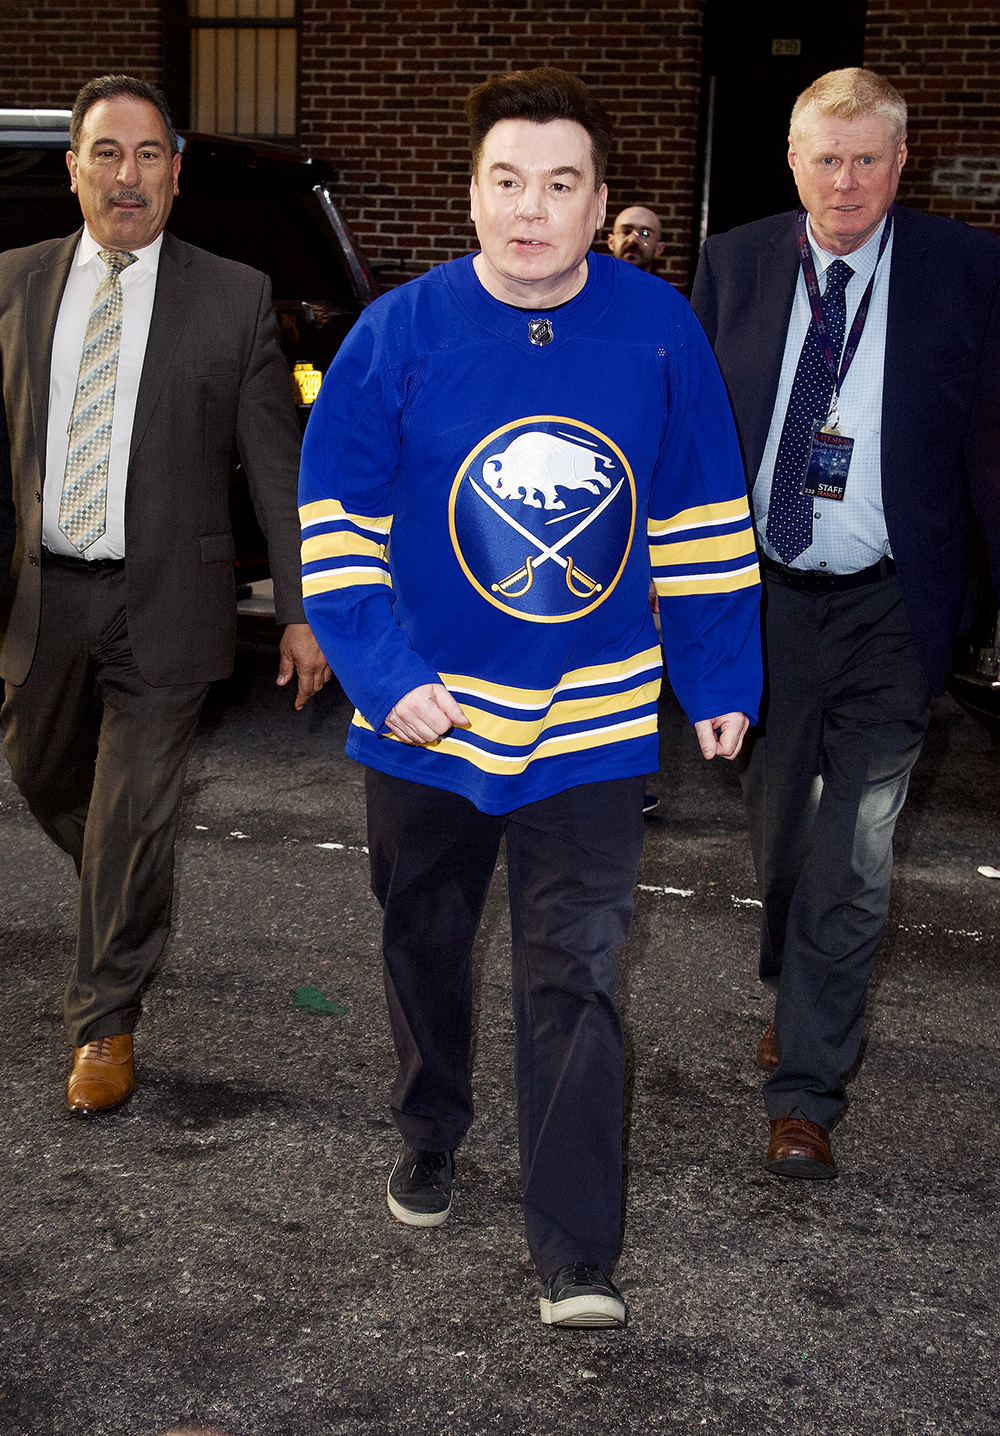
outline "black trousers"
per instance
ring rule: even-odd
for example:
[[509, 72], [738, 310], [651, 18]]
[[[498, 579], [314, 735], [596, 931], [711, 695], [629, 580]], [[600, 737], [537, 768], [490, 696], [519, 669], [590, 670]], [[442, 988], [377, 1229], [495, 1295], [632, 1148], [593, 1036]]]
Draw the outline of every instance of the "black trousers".
[[77, 955], [64, 998], [65, 1025], [71, 1045], [132, 1031], [141, 1012], [140, 994], [168, 936], [173, 882], [174, 846], [185, 769], [207, 685], [150, 686], [142, 679], [132, 658], [126, 623], [124, 570], [73, 567], [47, 556], [43, 560], [43, 598], [38, 649], [29, 677], [21, 687], [7, 684], [1, 717], [6, 726], [5, 751], [14, 781], [42, 829], [74, 860], [80, 879]]
[[502, 816], [488, 816], [459, 795], [368, 770], [366, 779], [372, 888], [384, 912], [383, 943], [387, 1000], [399, 1065], [390, 1100], [394, 1119], [406, 1144], [425, 1150], [454, 1150], [473, 1117], [470, 1066], [472, 980], [471, 951], [503, 836], [506, 842], [513, 953], [512, 973], [521, 1180], [529, 1250], [543, 1279], [568, 1262], [586, 1261], [608, 1269], [619, 1244], [621, 1215], [624, 1040], [615, 998], [618, 970], [614, 949], [628, 936], [642, 840], [642, 777], [582, 785]]
[[845, 1104], [843, 1078], [858, 1056], [869, 980], [888, 909], [894, 829], [929, 721], [930, 693], [903, 606], [898, 577], [825, 596], [796, 591], [767, 576], [763, 612], [766, 684], [764, 715], [747, 748], [743, 777], [754, 858], [763, 907], [760, 976], [777, 991], [775, 1022], [779, 1066], [764, 1083], [764, 1104], [772, 1120], [798, 1108], [811, 1120], [827, 1128]]

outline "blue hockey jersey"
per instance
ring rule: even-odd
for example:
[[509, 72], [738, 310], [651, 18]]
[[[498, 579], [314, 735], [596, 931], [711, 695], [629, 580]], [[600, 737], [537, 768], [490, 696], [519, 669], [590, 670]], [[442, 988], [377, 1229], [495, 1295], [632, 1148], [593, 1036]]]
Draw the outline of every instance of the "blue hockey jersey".
[[[649, 773], [658, 767], [656, 716], [661, 650], [647, 600], [651, 571], [660, 597], [662, 639], [672, 685], [692, 722], [739, 710], [756, 719], [761, 683], [758, 621], [759, 577], [741, 460], [725, 390], [707, 342], [687, 303], [670, 285], [609, 257], [589, 254], [587, 284], [567, 305], [534, 314], [498, 302], [480, 285], [470, 256], [444, 265], [374, 302], [355, 325], [325, 378], [305, 435], [300, 481], [304, 602], [311, 628], [356, 708], [347, 753], [375, 769], [463, 794], [486, 813], [502, 813], [582, 783]], [[410, 746], [390, 735], [383, 720], [399, 699], [419, 685], [441, 681], [472, 721], [431, 745]], [[531, 337], [530, 320], [548, 319], [548, 330]]]

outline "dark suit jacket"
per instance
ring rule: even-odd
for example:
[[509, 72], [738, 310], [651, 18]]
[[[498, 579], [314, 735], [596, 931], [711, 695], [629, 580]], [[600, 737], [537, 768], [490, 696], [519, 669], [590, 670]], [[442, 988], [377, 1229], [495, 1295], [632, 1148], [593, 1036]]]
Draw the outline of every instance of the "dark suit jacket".
[[[1000, 239], [968, 225], [896, 206], [888, 304], [881, 440], [882, 495], [886, 524], [910, 622], [932, 689], [943, 690], [967, 598], [974, 502], [993, 556], [994, 581], [1000, 585]], [[751, 485], [756, 477], [770, 426], [799, 266], [793, 213], [786, 213], [710, 238], [703, 247], [691, 302], [709, 337], [729, 392]]]
[[[152, 315], [135, 412], [126, 493], [126, 612], [132, 650], [141, 675], [152, 685], [209, 682], [231, 671], [235, 640], [234, 549], [228, 506], [228, 486], [238, 455], [245, 469], [257, 513], [268, 540], [278, 623], [303, 621], [296, 494], [299, 436], [287, 367], [281, 354], [267, 276], [184, 243], [165, 233], [160, 257]], [[0, 363], [8, 443], [0, 431], [0, 475], [9, 460], [17, 531], [9, 579], [0, 601], [0, 674], [15, 684], [23, 683], [34, 661], [42, 596], [41, 525], [51, 346], [58, 308], [79, 237], [74, 236], [0, 254]], [[0, 498], [0, 562], [5, 524], [4, 498]]]

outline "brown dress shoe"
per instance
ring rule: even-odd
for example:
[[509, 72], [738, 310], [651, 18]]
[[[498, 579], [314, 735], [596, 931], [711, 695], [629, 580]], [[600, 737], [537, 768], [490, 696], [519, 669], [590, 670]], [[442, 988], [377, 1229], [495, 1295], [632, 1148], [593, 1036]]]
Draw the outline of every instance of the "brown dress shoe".
[[71, 1112], [87, 1115], [107, 1111], [118, 1106], [132, 1094], [134, 1087], [133, 1042], [130, 1034], [108, 1036], [92, 1041], [74, 1049], [74, 1065], [67, 1086], [67, 1104]]
[[827, 1131], [808, 1119], [790, 1114], [784, 1117], [770, 1122], [770, 1142], [765, 1163], [766, 1170], [781, 1176], [818, 1179], [830, 1179], [839, 1176], [834, 1160]]
[[765, 1069], [770, 1070], [778, 1067], [778, 1056], [776, 1047], [774, 1021], [773, 1020], [760, 1039], [757, 1056], [759, 1065]]

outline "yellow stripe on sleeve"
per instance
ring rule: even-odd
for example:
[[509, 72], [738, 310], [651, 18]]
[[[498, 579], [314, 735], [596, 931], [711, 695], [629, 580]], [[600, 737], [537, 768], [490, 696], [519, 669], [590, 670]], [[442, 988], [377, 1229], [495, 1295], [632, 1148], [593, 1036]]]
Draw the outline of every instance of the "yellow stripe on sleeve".
[[323, 499], [299, 506], [300, 527], [305, 528], [321, 523], [346, 520], [360, 528], [387, 534], [391, 527], [393, 515], [381, 516], [373, 516], [357, 515], [347, 512], [336, 499]]
[[360, 537], [351, 530], [342, 529], [334, 531], [317, 534], [303, 540], [301, 547], [301, 557], [304, 564], [327, 558], [352, 557], [364, 557], [385, 558], [385, 545], [375, 540]]
[[656, 591], [659, 597], [666, 598], [674, 596], [727, 593], [759, 585], [759, 568], [754, 564], [742, 570], [700, 575], [684, 574], [671, 579], [658, 576], [654, 579]]
[[749, 512], [747, 498], [743, 496], [736, 499], [719, 503], [702, 505], [683, 510], [667, 520], [648, 520], [647, 533], [651, 540], [671, 532], [691, 528], [719, 525], [732, 522], [747, 516]]
[[391, 587], [391, 578], [384, 569], [375, 567], [354, 566], [327, 570], [303, 576], [302, 588], [303, 596], [308, 597], [353, 586], [383, 585]]
[[653, 566], [722, 562], [746, 556], [756, 551], [753, 530], [748, 528], [724, 535], [709, 535], [703, 538], [650, 545], [650, 555]]

